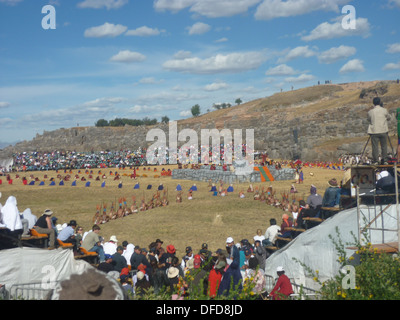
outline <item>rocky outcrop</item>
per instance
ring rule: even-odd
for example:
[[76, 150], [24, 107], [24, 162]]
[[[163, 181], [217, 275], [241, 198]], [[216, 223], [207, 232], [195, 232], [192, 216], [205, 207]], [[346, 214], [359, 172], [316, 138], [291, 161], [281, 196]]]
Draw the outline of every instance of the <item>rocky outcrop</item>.
[[[270, 158], [276, 159], [335, 160], [340, 154], [361, 152], [368, 138], [366, 133], [368, 125], [367, 113], [371, 106], [373, 96], [380, 95], [389, 111], [394, 115], [399, 105], [400, 85], [394, 82], [376, 82], [316, 86], [278, 94], [229, 108], [207, 113], [198, 117], [178, 121], [177, 132], [186, 128], [196, 130], [200, 145], [201, 129], [230, 129], [233, 134], [234, 129], [241, 129], [245, 141], [245, 129], [254, 129], [255, 149], [267, 152]], [[73, 150], [81, 152], [128, 149], [133, 150], [152, 145], [155, 141], [147, 141], [146, 136], [151, 129], [158, 128], [164, 131], [168, 141], [169, 126], [164, 123], [150, 127], [81, 127], [57, 130], [37, 135], [33, 140], [18, 143], [14, 146], [3, 149], [0, 153], [0, 158], [9, 156], [14, 152]], [[393, 136], [397, 135], [397, 123], [394, 118], [390, 125], [390, 132]]]

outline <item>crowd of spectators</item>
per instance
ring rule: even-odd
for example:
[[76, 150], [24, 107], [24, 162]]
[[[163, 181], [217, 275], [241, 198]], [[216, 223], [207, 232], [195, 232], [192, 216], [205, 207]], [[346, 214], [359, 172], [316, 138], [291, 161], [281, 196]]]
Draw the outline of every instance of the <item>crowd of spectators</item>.
[[12, 171], [38, 171], [76, 169], [107, 168], [121, 168], [146, 165], [146, 149], [139, 149], [135, 151], [130, 150], [110, 151], [88, 152], [65, 151], [41, 152], [30, 152], [14, 153]]

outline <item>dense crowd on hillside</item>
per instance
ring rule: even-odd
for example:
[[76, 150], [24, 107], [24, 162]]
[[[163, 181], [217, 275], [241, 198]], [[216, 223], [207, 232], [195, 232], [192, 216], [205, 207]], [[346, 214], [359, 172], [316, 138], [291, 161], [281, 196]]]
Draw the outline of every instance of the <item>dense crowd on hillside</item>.
[[[152, 163], [151, 159], [147, 159], [147, 148], [140, 148], [136, 150], [105, 151], [91, 152], [63, 151], [56, 150], [51, 152], [25, 152], [15, 153], [12, 155], [13, 161], [13, 165], [8, 168], [0, 167], [0, 171], [5, 172], [37, 171], [58, 170], [105, 168], [121, 168], [148, 165], [148, 163]], [[191, 152], [194, 146], [191, 146], [183, 152], [187, 160], [183, 163], [189, 163], [201, 162], [201, 156], [205, 149], [204, 145], [200, 147], [197, 155], [191, 156]], [[222, 144], [216, 147], [210, 146], [208, 154], [209, 159], [212, 160], [214, 155], [219, 154], [222, 162], [224, 158], [224, 145]], [[246, 145], [240, 145], [242, 153], [246, 153]], [[169, 160], [168, 153], [165, 157], [167, 165]], [[234, 154], [234, 146], [232, 146], [232, 154]], [[219, 149], [217, 154], [215, 149]], [[154, 157], [158, 156], [155, 152]]]

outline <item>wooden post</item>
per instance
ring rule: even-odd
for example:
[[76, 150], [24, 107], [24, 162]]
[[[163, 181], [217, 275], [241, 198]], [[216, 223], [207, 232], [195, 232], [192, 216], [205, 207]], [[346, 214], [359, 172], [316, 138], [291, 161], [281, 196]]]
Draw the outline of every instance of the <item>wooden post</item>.
[[396, 210], [398, 223], [397, 224], [398, 245], [398, 250], [400, 250], [400, 218], [399, 207], [399, 203], [398, 184], [397, 167], [397, 163], [395, 163], [394, 166], [395, 187], [396, 203]]
[[358, 234], [358, 238], [360, 245], [361, 243], [361, 234], [360, 217], [360, 208], [359, 191], [359, 187], [360, 186], [356, 185], [356, 193], [357, 211], [357, 220]]

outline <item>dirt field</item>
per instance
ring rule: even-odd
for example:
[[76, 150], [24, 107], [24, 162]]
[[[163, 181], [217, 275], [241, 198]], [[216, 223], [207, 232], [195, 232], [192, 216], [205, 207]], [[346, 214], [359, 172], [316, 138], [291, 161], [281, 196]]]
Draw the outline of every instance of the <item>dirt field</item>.
[[[225, 197], [212, 195], [208, 182], [194, 182], [174, 179], [160, 175], [162, 168], [174, 170], [174, 166], [157, 167], [157, 172], [141, 169], [136, 173], [140, 176], [135, 180], [130, 178], [131, 170], [103, 169], [99, 175], [99, 169], [93, 169], [93, 178], [89, 179], [89, 174], [75, 170], [71, 173], [71, 180], [59, 187], [59, 179], [55, 171], [18, 173], [20, 178], [16, 178], [16, 173], [12, 173], [13, 184], [9, 185], [4, 176], [0, 177], [3, 181], [0, 190], [2, 194], [0, 201], [3, 205], [11, 194], [17, 198], [19, 211], [22, 212], [29, 207], [38, 218], [46, 208], [52, 209], [60, 224], [75, 219], [86, 231], [93, 226], [92, 219], [96, 212], [96, 206], [106, 203], [108, 211], [113, 201], [116, 209], [119, 198], [125, 197], [129, 207], [132, 203], [132, 196], [136, 197], [137, 205], [143, 196], [147, 202], [157, 191], [158, 186], [162, 183], [167, 193], [169, 205], [130, 215], [101, 225], [101, 234], [107, 241], [111, 235], [116, 235], [120, 243], [125, 240], [145, 248], [159, 237], [164, 243], [164, 248], [171, 243], [176, 247], [178, 257], [184, 256], [185, 246], [191, 246], [195, 252], [201, 248], [202, 243], [208, 243], [209, 249], [213, 251], [224, 247], [226, 238], [232, 236], [236, 243], [245, 238], [251, 242], [259, 227], [264, 233], [269, 224], [269, 219], [275, 217], [280, 225], [283, 211], [259, 201], [253, 200], [253, 194], [246, 192], [249, 184], [233, 184], [234, 192]], [[296, 184], [292, 181], [278, 181], [252, 184], [254, 188], [266, 188], [271, 185], [276, 192], [276, 198], [281, 199], [282, 192], [288, 192], [293, 183], [298, 191], [295, 201], [308, 196], [311, 183], [316, 186], [318, 191], [322, 196], [327, 186], [327, 181], [333, 178], [341, 180], [344, 172], [330, 169], [304, 168], [304, 184]], [[23, 185], [22, 178], [26, 177], [29, 183], [31, 174], [46, 184], [40, 187], [37, 182], [33, 186]], [[176, 203], [176, 188], [179, 183], [183, 188], [183, 203]], [[198, 189], [193, 194], [193, 200], [187, 200], [188, 189], [195, 183]], [[121, 180], [114, 181], [114, 176], [109, 173], [119, 172]], [[237, 197], [240, 190], [244, 191], [247, 196], [243, 199]], [[83, 177], [92, 183], [90, 187], [85, 187], [86, 182], [79, 180]], [[70, 186], [78, 173], [77, 186]], [[56, 186], [49, 186], [52, 176], [56, 182]], [[138, 181], [141, 189], [133, 189]], [[106, 187], [101, 187], [102, 181], [106, 181]], [[146, 189], [149, 184], [153, 185], [151, 190]], [[123, 188], [117, 187], [122, 180]], [[66, 173], [58, 172], [63, 178]], [[101, 179], [104, 173], [108, 179]], [[98, 175], [101, 181], [95, 180]]]

